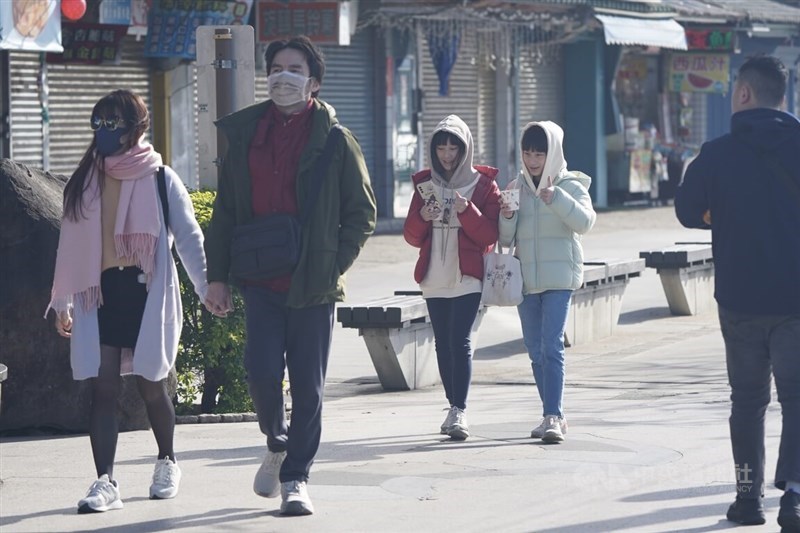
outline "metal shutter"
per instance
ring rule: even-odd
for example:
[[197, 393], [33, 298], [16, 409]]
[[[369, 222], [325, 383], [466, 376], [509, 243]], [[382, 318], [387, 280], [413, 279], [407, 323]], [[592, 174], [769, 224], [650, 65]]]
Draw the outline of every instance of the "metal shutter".
[[[349, 46], [324, 45], [320, 47], [324, 56], [326, 69], [319, 98], [335, 108], [337, 119], [355, 135], [361, 147], [370, 175], [375, 177], [376, 161], [376, 126], [374, 117], [376, 112], [375, 76], [377, 71], [375, 38], [375, 29], [367, 28], [353, 35]], [[256, 102], [267, 99], [266, 70], [256, 71]]]
[[543, 61], [538, 61], [538, 53], [535, 48], [525, 47], [520, 49], [519, 64], [517, 77], [518, 97], [518, 103], [517, 107], [520, 127], [524, 126], [527, 122], [549, 120], [564, 126], [564, 67], [561, 47], [557, 47], [552, 56]]
[[42, 167], [42, 109], [39, 98], [38, 78], [40, 71], [40, 57], [39, 53], [9, 51], [10, 87], [10, 127], [11, 131], [10, 156], [15, 161], [36, 167]]
[[50, 171], [59, 173], [72, 174], [92, 139], [92, 132], [89, 126], [91, 111], [97, 101], [112, 90], [123, 88], [131, 89], [142, 96], [150, 109], [150, 81], [148, 64], [143, 55], [144, 41], [137, 42], [133, 36], [126, 36], [122, 43], [121, 61], [119, 65], [47, 64], [48, 74], [50, 130]]
[[475, 164], [483, 164], [497, 167], [496, 152], [496, 137], [495, 133], [496, 123], [495, 101], [496, 97], [496, 75], [495, 71], [486, 67], [480, 67], [479, 76], [479, 92], [478, 115], [476, 150], [474, 160]]
[[477, 59], [477, 43], [474, 33], [465, 30], [461, 35], [461, 40], [456, 62], [449, 75], [449, 95], [439, 96], [439, 79], [433, 64], [427, 39], [422, 32], [418, 32], [418, 54], [421, 58], [421, 78], [419, 82], [424, 92], [424, 110], [422, 120], [422, 146], [425, 165], [430, 165], [429, 152], [430, 136], [437, 125], [442, 119], [451, 114], [456, 114], [465, 122], [472, 132], [475, 147], [474, 162], [492, 164], [492, 161], [485, 161], [476, 154], [483, 145], [483, 136], [479, 136], [479, 71]]

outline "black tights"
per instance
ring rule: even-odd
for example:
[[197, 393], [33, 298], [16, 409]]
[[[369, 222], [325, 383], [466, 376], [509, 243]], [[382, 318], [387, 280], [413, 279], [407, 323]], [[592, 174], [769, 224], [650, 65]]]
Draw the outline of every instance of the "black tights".
[[[90, 439], [98, 478], [104, 474], [108, 474], [109, 478], [113, 480], [113, 468], [119, 429], [117, 413], [117, 405], [121, 387], [120, 366], [121, 348], [101, 345], [101, 361], [98, 377], [92, 379], [92, 401], [90, 427]], [[159, 460], [168, 457], [175, 462], [173, 440], [175, 420], [174, 406], [169, 398], [163, 381], [153, 382], [137, 375], [137, 388], [145, 404], [149, 420], [157, 443]]]

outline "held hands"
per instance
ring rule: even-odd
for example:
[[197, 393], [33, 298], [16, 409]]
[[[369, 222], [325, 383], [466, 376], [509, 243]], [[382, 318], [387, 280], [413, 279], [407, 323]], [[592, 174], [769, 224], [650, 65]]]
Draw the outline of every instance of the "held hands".
[[221, 282], [212, 282], [209, 283], [205, 301], [203, 302], [208, 311], [214, 315], [221, 318], [225, 318], [229, 312], [233, 310], [232, 298], [229, 286], [225, 283]]
[[539, 197], [545, 204], [550, 205], [555, 195], [555, 188], [553, 184], [552, 177], [548, 175], [546, 184], [546, 188], [539, 190]]
[[65, 311], [63, 312], [58, 312], [56, 317], [55, 326], [57, 331], [60, 336], [67, 338], [71, 338], [71, 332], [72, 324], [71, 311]]

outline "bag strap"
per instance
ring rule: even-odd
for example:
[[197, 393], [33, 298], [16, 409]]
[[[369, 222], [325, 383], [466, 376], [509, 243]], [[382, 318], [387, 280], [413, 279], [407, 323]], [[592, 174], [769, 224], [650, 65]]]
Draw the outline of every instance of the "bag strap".
[[763, 149], [747, 141], [743, 135], [736, 133], [734, 136], [754, 151], [770, 169], [775, 174], [779, 176], [785, 182], [789, 189], [795, 196], [799, 204], [800, 202], [800, 186], [792, 177], [786, 168], [773, 158], [768, 156]]
[[158, 193], [160, 198], [165, 226], [169, 228], [169, 206], [167, 198], [166, 180], [165, 173], [165, 166], [159, 166], [157, 172], [157, 177]]
[[330, 165], [336, 145], [338, 139], [343, 136], [342, 127], [338, 124], [334, 124], [329, 131], [323, 151], [318, 159], [311, 179], [308, 186], [310, 186], [306, 203], [299, 217], [300, 224], [304, 226], [309, 215], [313, 210], [322, 188], [321, 186], [323, 177], [327, 175], [327, 170]]

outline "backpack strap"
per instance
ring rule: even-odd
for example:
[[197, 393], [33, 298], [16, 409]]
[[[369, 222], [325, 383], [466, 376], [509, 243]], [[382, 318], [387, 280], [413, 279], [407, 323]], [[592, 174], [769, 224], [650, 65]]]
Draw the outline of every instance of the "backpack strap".
[[169, 228], [169, 206], [167, 196], [165, 170], [165, 166], [159, 166], [157, 172], [157, 177], [158, 193], [160, 198], [165, 226]]

